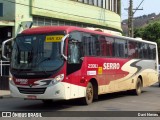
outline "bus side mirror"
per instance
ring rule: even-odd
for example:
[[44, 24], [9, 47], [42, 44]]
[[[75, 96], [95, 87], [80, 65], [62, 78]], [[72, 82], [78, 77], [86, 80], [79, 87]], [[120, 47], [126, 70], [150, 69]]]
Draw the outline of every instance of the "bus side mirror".
[[14, 38], [10, 38], [12, 39], [4, 40], [6, 41], [2, 42], [2, 57], [7, 60], [9, 61], [11, 57], [11, 50], [12, 52], [11, 47], [12, 43], [8, 44], [6, 44], [14, 40]]
[[64, 44], [67, 37], [69, 37], [69, 34], [68, 34], [64, 36], [61, 41], [61, 56], [66, 60], [67, 60], [67, 56], [64, 55]]

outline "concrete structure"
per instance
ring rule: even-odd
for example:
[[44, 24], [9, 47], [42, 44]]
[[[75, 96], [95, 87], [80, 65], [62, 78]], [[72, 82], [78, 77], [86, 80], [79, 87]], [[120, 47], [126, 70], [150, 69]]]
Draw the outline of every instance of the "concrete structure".
[[[34, 26], [56, 25], [70, 25], [84, 27], [90, 27], [99, 28], [120, 32], [122, 32], [121, 26], [120, 11], [120, 6], [121, 0], [47, 0], [49, 1], [43, 0], [1, 0], [0, 3], [0, 45], [1, 45], [2, 41], [15, 36], [24, 29], [21, 24], [24, 23], [23, 26], [26, 27], [27, 25], [27, 21], [32, 21]], [[1, 55], [1, 46], [0, 47], [0, 57]]]

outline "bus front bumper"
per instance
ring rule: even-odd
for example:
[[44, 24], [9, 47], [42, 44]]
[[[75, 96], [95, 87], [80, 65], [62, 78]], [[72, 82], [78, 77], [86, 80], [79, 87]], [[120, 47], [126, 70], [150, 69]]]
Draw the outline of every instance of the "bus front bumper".
[[[29, 92], [32, 92], [32, 89], [33, 91], [35, 90], [36, 91], [36, 88], [25, 88], [25, 87], [19, 87], [19, 88], [16, 86], [10, 83], [9, 86], [10, 87], [11, 95], [12, 97], [17, 97], [17, 98], [24, 98], [24, 99], [42, 99], [43, 100], [43, 99], [52, 99], [52, 100], [63, 100], [63, 99], [67, 99], [66, 95], [65, 95], [65, 89], [64, 89], [65, 87], [64, 87], [65, 85], [64, 85], [65, 83], [63, 83], [62, 82], [52, 86], [46, 87], [46, 89], [44, 90], [44, 93], [40, 94], [39, 93], [38, 94], [35, 92], [35, 93], [29, 93]], [[29, 91], [28, 94], [27, 91]], [[31, 91], [29, 91], [30, 89]], [[21, 90], [20, 90], [21, 89]], [[27, 89], [28, 89], [28, 90]], [[21, 91], [21, 92], [20, 92]]]

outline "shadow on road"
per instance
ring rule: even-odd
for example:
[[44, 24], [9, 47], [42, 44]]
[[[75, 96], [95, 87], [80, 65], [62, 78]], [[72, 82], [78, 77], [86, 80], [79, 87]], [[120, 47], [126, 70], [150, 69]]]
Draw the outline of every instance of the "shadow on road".
[[[82, 106], [86, 107], [80, 103], [79, 99], [72, 99], [74, 100], [70, 100], [56, 101], [52, 102], [54, 103], [48, 104], [46, 105], [45, 103], [44, 105], [42, 101], [37, 100], [37, 102], [34, 101], [34, 102], [31, 100], [26, 100], [25, 102], [27, 101], [29, 104], [21, 106], [17, 106], [16, 108], [17, 110], [32, 111], [30, 110], [35, 111], [41, 111], [45, 112], [47, 111], [51, 112], [63, 110], [70, 108], [74, 106], [80, 106], [84, 107]], [[100, 95], [98, 100], [94, 101], [95, 103], [98, 102], [114, 99], [120, 98], [123, 97], [133, 96], [134, 95], [130, 95], [126, 90], [125, 92], [109, 93], [110, 94]], [[146, 91], [143, 91], [142, 94], [146, 93]]]

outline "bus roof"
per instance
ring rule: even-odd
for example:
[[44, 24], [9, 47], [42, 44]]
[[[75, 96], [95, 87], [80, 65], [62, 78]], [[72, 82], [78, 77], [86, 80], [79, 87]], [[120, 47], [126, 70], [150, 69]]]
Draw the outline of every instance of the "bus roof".
[[99, 31], [95, 31], [79, 27], [71, 26], [44, 26], [40, 27], [37, 27], [28, 29], [23, 31], [22, 34], [27, 34], [25, 35], [34, 34], [38, 34], [49, 33], [57, 31], [66, 31], [68, 33], [74, 31], [79, 31], [91, 33], [95, 34], [99, 34], [104, 35], [111, 36], [111, 34], [104, 33]]
[[42, 27], [38, 27], [27, 29], [21, 32], [23, 33], [20, 33], [25, 35], [36, 34], [42, 34], [49, 33], [57, 31], [67, 31], [65, 32], [69, 33], [73, 31], [78, 31], [90, 33], [95, 34], [103, 35], [117, 38], [118, 39], [123, 39], [142, 42], [153, 44], [157, 44], [155, 42], [145, 41], [147, 40], [142, 40], [137, 38], [133, 38], [122, 36], [113, 35], [109, 33], [106, 33], [98, 31], [90, 30], [86, 28], [77, 27], [73, 26], [40, 26]]

